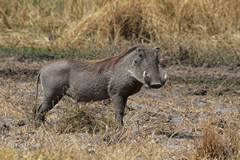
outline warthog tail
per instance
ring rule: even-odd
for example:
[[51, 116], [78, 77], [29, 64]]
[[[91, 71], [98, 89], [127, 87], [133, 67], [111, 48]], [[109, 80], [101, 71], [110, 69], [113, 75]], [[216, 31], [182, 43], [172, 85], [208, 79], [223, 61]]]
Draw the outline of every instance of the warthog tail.
[[38, 83], [39, 85], [40, 75], [40, 71], [37, 76], [36, 84], [37, 84], [36, 88], [36, 92], [35, 97], [36, 98], [35, 101], [35, 105], [33, 109], [34, 117], [35, 118], [36, 113], [38, 106], [38, 85], [39, 87]]

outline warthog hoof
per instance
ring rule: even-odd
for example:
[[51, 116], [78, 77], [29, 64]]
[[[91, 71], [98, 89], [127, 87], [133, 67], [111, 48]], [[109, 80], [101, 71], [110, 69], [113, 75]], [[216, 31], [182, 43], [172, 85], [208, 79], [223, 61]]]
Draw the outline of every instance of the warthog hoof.
[[45, 122], [45, 115], [36, 115], [35, 118], [35, 128], [37, 128], [41, 125], [40, 124]]

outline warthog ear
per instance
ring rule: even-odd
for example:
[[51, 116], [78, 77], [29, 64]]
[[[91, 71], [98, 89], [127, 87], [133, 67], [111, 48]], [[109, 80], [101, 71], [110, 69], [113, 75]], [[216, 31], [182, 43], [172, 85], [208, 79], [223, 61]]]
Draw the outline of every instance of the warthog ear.
[[158, 52], [160, 52], [160, 47], [155, 47], [154, 49]]

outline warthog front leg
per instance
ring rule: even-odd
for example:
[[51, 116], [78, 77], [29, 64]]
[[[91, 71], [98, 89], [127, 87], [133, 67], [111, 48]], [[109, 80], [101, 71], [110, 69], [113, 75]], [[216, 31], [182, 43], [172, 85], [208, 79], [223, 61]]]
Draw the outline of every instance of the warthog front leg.
[[115, 117], [117, 122], [120, 128], [121, 127], [124, 125], [123, 120], [124, 115], [125, 111], [126, 101], [127, 103], [127, 98], [117, 95], [115, 95], [111, 97], [115, 108]]

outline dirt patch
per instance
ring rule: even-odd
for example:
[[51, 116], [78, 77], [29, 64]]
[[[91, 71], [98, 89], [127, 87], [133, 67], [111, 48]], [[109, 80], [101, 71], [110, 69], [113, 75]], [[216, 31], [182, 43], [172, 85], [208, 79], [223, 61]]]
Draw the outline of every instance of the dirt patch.
[[[217, 137], [226, 138], [229, 132], [235, 131], [235, 136], [239, 136], [240, 132], [239, 118], [240, 108], [240, 101], [239, 96], [240, 92], [240, 66], [198, 67], [176, 65], [166, 66], [166, 70], [169, 76], [168, 81], [164, 87], [158, 90], [154, 90], [142, 89], [141, 92], [129, 98], [126, 109], [125, 124], [123, 130], [118, 130], [115, 124], [113, 104], [99, 102], [89, 103], [73, 103], [67, 96], [47, 114], [47, 123], [39, 129], [35, 129], [33, 125], [32, 109], [35, 104], [35, 100], [36, 76], [37, 72], [43, 64], [49, 62], [25, 61], [21, 61], [13, 59], [1, 59], [0, 68], [0, 134], [1, 138], [0, 145], [15, 150], [20, 151], [18, 155], [20, 157], [28, 156], [31, 158], [39, 154], [46, 154], [47, 149], [51, 148], [58, 153], [58, 159], [63, 147], [71, 153], [74, 158], [80, 156], [77, 151], [81, 150], [84, 155], [92, 157], [92, 159], [96, 159], [100, 157], [110, 157], [113, 152], [113, 159], [121, 155], [123, 158], [132, 158], [161, 159], [183, 157], [191, 159], [193, 155], [204, 156], [204, 147], [200, 147], [201, 151], [197, 150], [195, 143], [196, 141], [200, 143], [205, 132], [203, 127], [206, 123], [213, 127]], [[235, 146], [234, 152], [227, 152], [226, 157], [237, 156], [240, 158]], [[221, 151], [225, 149], [221, 142], [216, 142], [221, 144]], [[115, 148], [123, 149], [119, 152], [115, 152]], [[232, 141], [226, 139], [225, 143], [231, 143]], [[42, 91], [40, 91], [40, 101]]]

